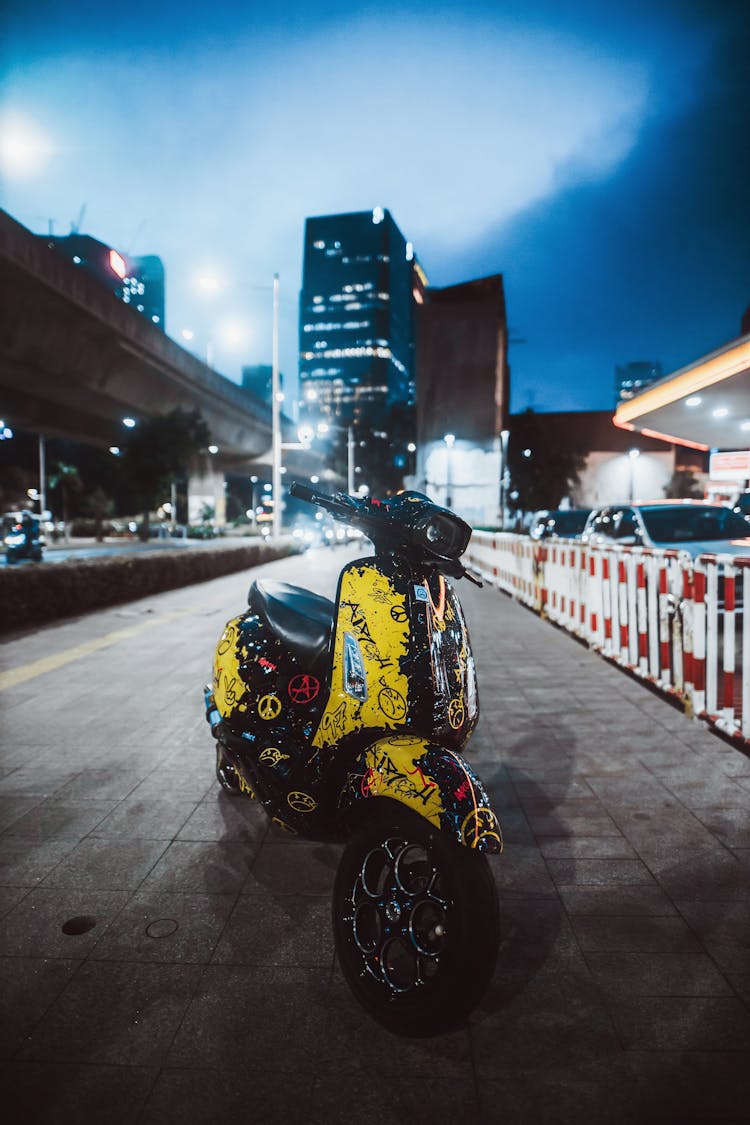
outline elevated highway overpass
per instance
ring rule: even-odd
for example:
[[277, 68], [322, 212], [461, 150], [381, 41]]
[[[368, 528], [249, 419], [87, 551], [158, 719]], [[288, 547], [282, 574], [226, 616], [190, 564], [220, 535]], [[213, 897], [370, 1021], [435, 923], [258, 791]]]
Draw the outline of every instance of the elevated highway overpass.
[[[217, 471], [255, 471], [270, 463], [272, 438], [271, 409], [174, 342], [139, 313], [122, 302], [99, 281], [61, 256], [5, 212], [0, 211], [0, 412], [10, 426], [109, 448], [123, 441], [122, 417], [146, 417], [179, 407], [199, 409], [219, 450], [213, 463]], [[311, 451], [291, 450], [284, 459], [291, 472], [302, 474], [321, 472], [321, 458]], [[284, 419], [282, 441], [295, 441], [294, 424]]]

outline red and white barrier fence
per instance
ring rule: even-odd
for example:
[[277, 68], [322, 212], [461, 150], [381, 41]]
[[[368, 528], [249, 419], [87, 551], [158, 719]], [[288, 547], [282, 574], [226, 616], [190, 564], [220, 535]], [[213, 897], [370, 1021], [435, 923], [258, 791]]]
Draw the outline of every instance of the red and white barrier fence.
[[750, 593], [750, 558], [706, 554], [693, 562], [675, 550], [593, 547], [577, 541], [551, 538], [540, 543], [513, 533], [475, 532], [466, 555], [466, 562], [487, 581], [574, 634], [607, 657], [651, 683], [657, 689], [681, 699], [687, 711], [710, 722], [724, 733], [750, 744], [750, 613], [745, 612], [745, 595]]

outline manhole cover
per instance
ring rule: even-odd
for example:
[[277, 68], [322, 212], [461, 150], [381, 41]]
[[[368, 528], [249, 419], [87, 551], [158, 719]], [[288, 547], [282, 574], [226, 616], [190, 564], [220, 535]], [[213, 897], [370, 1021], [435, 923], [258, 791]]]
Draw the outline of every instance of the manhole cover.
[[174, 933], [178, 928], [178, 922], [173, 919], [166, 918], [153, 921], [146, 928], [146, 933], [150, 938], [158, 939], [166, 937]]
[[96, 926], [96, 918], [84, 915], [71, 918], [64, 923], [61, 928], [63, 933], [71, 936], [80, 935], [87, 932]]

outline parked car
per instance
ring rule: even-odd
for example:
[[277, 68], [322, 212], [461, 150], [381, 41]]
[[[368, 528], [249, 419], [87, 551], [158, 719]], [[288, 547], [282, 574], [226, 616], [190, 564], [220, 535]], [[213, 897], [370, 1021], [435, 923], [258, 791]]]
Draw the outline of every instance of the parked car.
[[[724, 505], [686, 500], [604, 506], [592, 511], [581, 539], [589, 543], [607, 546], [637, 546], [674, 549], [694, 559], [700, 555], [709, 553], [750, 558], [750, 523], [741, 515]], [[736, 590], [736, 612], [742, 614], [744, 602], [744, 575]], [[724, 584], [722, 571], [719, 567], [717, 606], [721, 610], [724, 603]], [[681, 591], [672, 590], [678, 599]]]
[[734, 504], [733, 510], [746, 518], [750, 520], [750, 491], [744, 491], [739, 494]]
[[705, 552], [750, 557], [750, 526], [744, 517], [726, 506], [698, 501], [685, 500], [613, 505], [592, 509], [582, 535], [582, 540], [596, 545], [637, 546], [667, 548], [686, 551], [693, 559]]
[[541, 510], [534, 513], [529, 528], [529, 535], [536, 540], [541, 540], [553, 535], [564, 538], [579, 538], [585, 526], [591, 509], [557, 509], [553, 510]]

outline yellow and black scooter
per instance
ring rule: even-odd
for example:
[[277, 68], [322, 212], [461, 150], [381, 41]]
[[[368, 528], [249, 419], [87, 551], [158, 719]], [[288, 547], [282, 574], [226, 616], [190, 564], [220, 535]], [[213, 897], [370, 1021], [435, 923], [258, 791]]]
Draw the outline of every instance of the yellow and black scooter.
[[465, 522], [419, 493], [407, 491], [383, 503], [343, 495], [327, 496], [295, 482], [289, 491], [361, 531], [374, 543], [375, 554], [347, 564], [340, 575], [336, 602], [278, 581], [253, 581], [246, 612], [227, 623], [216, 649], [212, 687], [205, 688], [206, 714], [216, 741], [218, 778], [224, 789], [257, 798], [276, 824], [305, 838], [346, 843], [335, 880], [332, 909], [336, 949], [346, 980], [359, 1001], [378, 1022], [399, 1035], [437, 1035], [464, 1020], [483, 995], [495, 966], [499, 939], [498, 897], [487, 857], [502, 851], [501, 831], [482, 784], [459, 754], [479, 719], [476, 674], [464, 617], [450, 579], [468, 575], [459, 561], [472, 532]]

